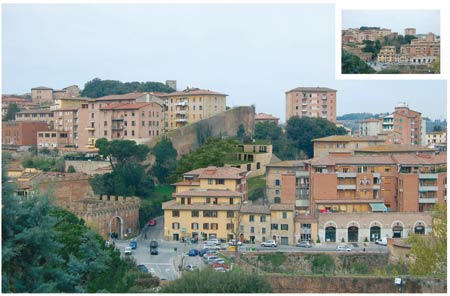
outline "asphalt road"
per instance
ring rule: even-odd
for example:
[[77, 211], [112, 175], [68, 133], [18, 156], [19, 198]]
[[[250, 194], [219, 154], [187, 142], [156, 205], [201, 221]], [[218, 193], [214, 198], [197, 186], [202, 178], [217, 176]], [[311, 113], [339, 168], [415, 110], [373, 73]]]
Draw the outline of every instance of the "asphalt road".
[[[189, 264], [198, 266], [200, 269], [205, 265], [199, 256], [195, 256], [191, 257], [187, 255], [190, 249], [203, 249], [202, 243], [195, 244], [167, 241], [163, 241], [163, 217], [158, 217], [156, 226], [150, 227], [146, 225], [142, 230], [140, 235], [136, 239], [138, 247], [131, 252], [138, 265], [141, 264], [145, 265], [151, 273], [162, 279], [173, 280], [178, 278], [181, 274], [178, 269], [180, 265], [185, 266]], [[336, 244], [313, 245], [313, 248], [304, 248], [293, 246], [288, 246], [280, 245], [274, 248], [270, 247], [262, 247], [258, 244], [243, 244], [239, 249], [242, 253], [251, 252], [253, 247], [256, 252], [272, 252], [276, 251], [287, 252], [336, 252], [337, 245], [350, 245], [353, 250], [351, 252], [387, 253], [387, 247], [369, 243], [365, 247], [363, 243], [334, 243]], [[130, 240], [115, 240], [116, 246], [120, 249], [123, 255], [125, 247], [129, 245]], [[151, 255], [149, 245], [154, 240], [158, 242], [159, 255]], [[226, 242], [222, 247], [227, 248]]]

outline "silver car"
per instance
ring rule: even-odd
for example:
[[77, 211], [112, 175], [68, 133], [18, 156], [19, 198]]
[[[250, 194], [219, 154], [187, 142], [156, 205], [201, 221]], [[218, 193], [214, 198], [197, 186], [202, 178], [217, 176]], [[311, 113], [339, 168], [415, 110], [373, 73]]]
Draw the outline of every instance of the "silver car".
[[277, 247], [277, 242], [273, 240], [269, 240], [264, 242], [263, 243], [262, 241], [261, 246], [266, 247]]

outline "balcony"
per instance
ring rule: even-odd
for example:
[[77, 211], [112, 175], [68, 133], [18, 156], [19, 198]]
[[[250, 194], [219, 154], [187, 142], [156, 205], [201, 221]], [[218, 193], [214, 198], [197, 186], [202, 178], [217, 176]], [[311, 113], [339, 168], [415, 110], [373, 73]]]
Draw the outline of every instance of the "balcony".
[[419, 175], [419, 179], [436, 179], [437, 181], [438, 177], [438, 174], [434, 174], [430, 173], [426, 174], [424, 173], [420, 173]]
[[305, 171], [297, 171], [296, 174], [297, 179], [299, 177], [309, 177], [309, 172]]
[[85, 129], [88, 131], [95, 131], [95, 127], [86, 127]]
[[122, 130], [125, 128], [122, 126], [112, 126], [112, 128], [111, 128], [113, 131]]
[[380, 179], [381, 176], [380, 173], [373, 173], [373, 177], [376, 178]]
[[182, 118], [174, 120], [178, 123], [187, 123], [188, 121], [188, 120], [184, 118]]
[[337, 190], [356, 190], [356, 185], [337, 185]]
[[419, 198], [419, 204], [433, 204], [437, 203], [437, 198]]
[[175, 105], [178, 106], [186, 106], [187, 104], [187, 102], [186, 101], [183, 101], [179, 102]]
[[310, 205], [310, 203], [309, 199], [300, 199], [295, 201], [295, 206], [298, 207], [309, 207]]
[[117, 117], [119, 118], [112, 118], [112, 121], [122, 121], [125, 119], [121, 117]]
[[438, 191], [438, 186], [420, 186], [419, 184], [419, 192], [425, 192], [434, 191]]
[[357, 173], [356, 172], [352, 173], [344, 173], [338, 172], [337, 175], [338, 178], [356, 178]]
[[185, 110], [176, 110], [176, 112], [174, 113], [181, 115], [186, 115], [187, 113], [187, 111]]
[[373, 185], [373, 188], [371, 189], [376, 190], [380, 190], [380, 185]]

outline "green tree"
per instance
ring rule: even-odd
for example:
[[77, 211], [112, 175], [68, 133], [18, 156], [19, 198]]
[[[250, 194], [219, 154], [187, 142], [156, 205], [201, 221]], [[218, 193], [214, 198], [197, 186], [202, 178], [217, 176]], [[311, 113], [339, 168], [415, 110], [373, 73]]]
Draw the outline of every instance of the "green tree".
[[152, 151], [155, 157], [155, 163], [152, 168], [153, 173], [160, 183], [165, 183], [168, 181], [168, 177], [173, 174], [176, 169], [177, 160], [177, 152], [174, 148], [170, 139], [166, 137], [162, 137], [161, 141], [156, 144]]
[[238, 129], [236, 135], [237, 139], [240, 139], [238, 140], [243, 141], [246, 134], [245, 128], [243, 124], [240, 124], [238, 127]]
[[291, 141], [287, 139], [286, 135], [283, 131], [281, 127], [274, 122], [260, 122], [255, 125], [255, 129], [254, 138], [260, 140], [265, 140], [271, 142], [273, 147], [273, 153], [282, 160], [294, 159], [296, 156], [296, 150]]
[[292, 140], [295, 146], [299, 151], [303, 151], [307, 157], [313, 157], [313, 145], [312, 141], [313, 139], [325, 137], [335, 135], [344, 135], [347, 133], [345, 129], [337, 126], [333, 123], [325, 119], [321, 118], [304, 117], [300, 118], [297, 116], [293, 116], [287, 121], [286, 130], [287, 135], [288, 139]]
[[410, 257], [413, 259], [410, 261], [409, 270], [410, 274], [421, 276], [433, 276], [445, 278], [447, 277], [447, 208], [446, 204], [438, 204], [432, 209], [433, 223], [431, 234], [426, 235], [412, 234], [406, 241], [412, 245], [410, 252]]
[[68, 170], [67, 169], [68, 173], [75, 173], [76, 171], [73, 165], [69, 165]]
[[133, 92], [164, 92], [168, 93], [176, 91], [168, 86], [162, 83], [158, 82], [128, 82], [124, 83], [120, 81], [114, 80], [102, 80], [98, 78], [94, 78], [93, 80], [87, 82], [81, 94], [83, 96], [92, 98], [96, 98], [109, 95], [116, 95], [128, 93]]
[[376, 71], [365, 63], [365, 62], [355, 55], [352, 54], [344, 50], [342, 50], [341, 61], [341, 73], [344, 74], [371, 74], [376, 73]]
[[16, 103], [11, 103], [8, 105], [7, 112], [5, 119], [8, 121], [16, 120], [15, 119], [15, 117], [16, 113], [20, 112], [20, 109]]
[[333, 258], [328, 254], [316, 254], [312, 262], [312, 272], [315, 273], [324, 273], [322, 274], [329, 273], [333, 273], [335, 269], [335, 263]]
[[210, 266], [200, 271], [188, 272], [183, 273], [182, 277], [162, 287], [160, 292], [165, 293], [271, 293], [272, 289], [269, 283], [262, 277], [255, 273], [232, 271], [224, 273], [214, 272]]

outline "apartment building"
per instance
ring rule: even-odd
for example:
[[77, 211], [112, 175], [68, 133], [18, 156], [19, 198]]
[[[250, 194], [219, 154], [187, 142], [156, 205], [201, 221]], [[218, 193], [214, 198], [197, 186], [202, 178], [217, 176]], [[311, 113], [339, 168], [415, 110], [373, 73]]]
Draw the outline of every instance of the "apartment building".
[[50, 107], [51, 110], [55, 110], [71, 108], [80, 108], [82, 104], [86, 102], [95, 101], [95, 99], [91, 99], [86, 97], [71, 97], [65, 98], [67, 97], [64, 97], [60, 98], [55, 98], [53, 102], [55, 102]]
[[42, 149], [46, 148], [51, 150], [55, 148], [59, 150], [63, 148], [73, 147], [73, 138], [68, 136], [68, 132], [56, 131], [49, 131], [39, 130], [38, 133], [37, 141], [36, 141], [38, 149]]
[[41, 121], [45, 121], [50, 129], [51, 128], [53, 127], [53, 112], [48, 108], [41, 108], [39, 109], [35, 109], [23, 110], [20, 112], [16, 113], [16, 121], [24, 122]]
[[184, 180], [175, 184], [176, 190], [173, 196], [176, 199], [163, 203], [162, 207], [164, 211], [164, 238], [167, 240], [178, 240], [184, 237], [199, 238], [203, 240], [211, 238], [232, 239], [236, 230], [239, 210], [247, 199], [247, 172], [236, 168], [226, 167], [207, 167], [188, 172], [183, 175]]
[[247, 144], [242, 144], [238, 145], [238, 152], [236, 161], [224, 165], [237, 168], [248, 171], [248, 177], [254, 177], [264, 175], [266, 171], [266, 165], [274, 161], [277, 162], [280, 160], [272, 154], [272, 145], [264, 143], [258, 142], [259, 143]]
[[447, 135], [446, 131], [437, 131], [429, 133], [426, 134], [427, 142], [428, 145], [437, 144], [446, 144], [447, 142]]
[[383, 46], [377, 56], [377, 59], [378, 63], [391, 63], [398, 62], [398, 56], [396, 52], [396, 47], [394, 46]]
[[377, 136], [380, 132], [382, 128], [382, 120], [378, 119], [371, 118], [371, 119], [364, 120], [359, 122], [359, 134], [362, 136]]
[[330, 136], [322, 138], [314, 139], [312, 140], [314, 147], [314, 157], [320, 157], [328, 155], [332, 153], [336, 154], [338, 153], [342, 153], [346, 154], [350, 152], [351, 153], [357, 149], [363, 148], [365, 147], [382, 145], [386, 143], [386, 139], [381, 137], [373, 136], [358, 136], [360, 137], [345, 135], [339, 135], [337, 136]]
[[257, 123], [264, 122], [273, 122], [277, 124], [278, 126], [279, 118], [269, 114], [263, 113], [258, 113], [256, 114], [255, 115], [255, 126]]
[[38, 135], [38, 139], [37, 143], [38, 149], [51, 147], [52, 148], [62, 149], [63, 148], [74, 148], [78, 146], [78, 108], [68, 108], [64, 109], [53, 110], [53, 133], [45, 133], [45, 130], [39, 131]]
[[229, 95], [208, 90], [196, 88], [187, 88], [186, 90], [161, 95], [167, 107], [167, 110], [165, 120], [165, 127], [168, 131], [188, 124], [196, 122], [200, 120], [205, 119], [220, 113], [226, 111], [226, 97]]
[[426, 121], [422, 118], [421, 113], [410, 109], [406, 103], [399, 103], [395, 108], [393, 113], [383, 118], [382, 127], [383, 131], [394, 131], [399, 133], [398, 143], [403, 144], [426, 145]]
[[37, 108], [40, 106], [37, 104], [33, 103], [26, 99], [22, 96], [10, 95], [2, 95], [2, 118], [5, 119], [10, 104], [16, 104], [19, 109], [22, 110], [26, 110], [32, 108]]
[[409, 35], [412, 36], [416, 36], [416, 29], [414, 28], [405, 28], [404, 32], [405, 36]]
[[103, 100], [87, 103], [83, 103], [81, 108], [78, 111], [78, 145], [80, 149], [89, 150], [95, 149], [95, 141], [100, 138], [105, 138], [109, 140], [122, 139], [134, 140], [139, 144], [146, 141], [152, 137], [161, 135], [163, 131], [163, 113], [164, 107], [158, 103], [154, 102], [147, 103], [143, 102], [129, 103], [128, 98], [125, 103], [107, 103]]
[[337, 99], [336, 94], [337, 90], [323, 87], [299, 87], [285, 92], [286, 98], [286, 120], [293, 116], [308, 117], [324, 118], [332, 122], [336, 123], [336, 103]]
[[62, 89], [63, 90], [55, 90], [51, 88], [43, 86], [37, 87], [31, 89], [31, 98], [33, 103], [35, 103], [47, 105], [51, 105], [55, 99], [67, 98], [74, 97], [79, 97], [80, 93], [79, 86], [73, 85]]

